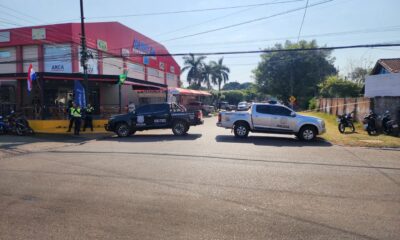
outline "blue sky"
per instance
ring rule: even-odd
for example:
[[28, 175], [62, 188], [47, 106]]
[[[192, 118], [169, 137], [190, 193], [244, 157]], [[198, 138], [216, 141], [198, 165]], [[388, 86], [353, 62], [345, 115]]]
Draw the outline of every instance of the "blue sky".
[[[296, 41], [304, 11], [303, 10], [224, 30], [177, 40], [170, 39], [242, 22], [249, 20], [268, 16], [305, 6], [306, 0], [253, 7], [201, 12], [151, 16], [99, 18], [105, 16], [117, 16], [142, 13], [185, 10], [222, 7], [275, 2], [285, 2], [289, 0], [213, 0], [198, 1], [176, 0], [164, 1], [158, 0], [148, 1], [114, 0], [84, 0], [85, 13], [88, 22], [99, 21], [118, 21], [144, 34], [165, 45], [171, 53], [257, 50], [272, 46], [288, 38], [292, 41]], [[307, 11], [300, 39], [316, 39], [318, 44], [330, 46], [381, 43], [400, 43], [399, 0], [335, 0], [318, 6], [310, 7]], [[55, 1], [45, 0], [0, 0], [0, 28], [7, 28], [14, 27], [4, 22], [10, 22], [25, 26], [61, 22], [79, 22], [79, 0], [59, 0]], [[333, 55], [336, 59], [335, 64], [339, 69], [341, 74], [346, 74], [352, 67], [373, 65], [380, 58], [400, 57], [400, 47], [392, 47], [387, 49], [357, 49], [334, 51]], [[256, 53], [249, 55], [234, 55], [224, 56], [224, 62], [231, 70], [230, 80], [242, 82], [252, 81], [252, 71], [256, 66], [260, 58]], [[30, 18], [8, 10], [3, 6], [34, 15], [35, 19]], [[222, 56], [209, 56], [207, 60], [215, 60]], [[310, 5], [324, 0], [309, 0]], [[176, 57], [177, 62], [182, 66], [182, 57]], [[6, 14], [9, 13], [22, 18], [16, 18]], [[364, 32], [353, 33], [361, 30], [369, 30]], [[182, 80], [186, 77], [184, 73]]]

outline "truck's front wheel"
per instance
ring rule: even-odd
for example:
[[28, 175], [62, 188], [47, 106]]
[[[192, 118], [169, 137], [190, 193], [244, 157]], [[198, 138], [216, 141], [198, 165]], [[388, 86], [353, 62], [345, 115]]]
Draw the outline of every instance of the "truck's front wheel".
[[246, 138], [248, 136], [249, 132], [249, 128], [247, 124], [243, 123], [237, 123], [239, 124], [235, 124], [234, 129], [234, 133], [235, 137], [244, 138]]
[[315, 127], [311, 126], [305, 126], [301, 128], [298, 134], [298, 136], [301, 140], [306, 141], [312, 141], [316, 138], [317, 132]]
[[172, 130], [174, 135], [179, 136], [185, 135], [189, 129], [189, 127], [187, 123], [183, 121], [175, 121], [172, 126]]
[[129, 136], [131, 132], [128, 125], [125, 123], [121, 123], [117, 125], [116, 130], [117, 131], [115, 131], [119, 138], [120, 137], [125, 137]]

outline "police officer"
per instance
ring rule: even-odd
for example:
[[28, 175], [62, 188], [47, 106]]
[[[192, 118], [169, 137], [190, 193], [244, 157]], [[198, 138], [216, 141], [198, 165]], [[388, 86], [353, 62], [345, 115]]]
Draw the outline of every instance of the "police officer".
[[75, 104], [76, 107], [72, 107], [71, 110], [71, 114], [73, 118], [74, 122], [74, 135], [79, 135], [81, 124], [82, 112], [80, 106]]
[[76, 108], [76, 104], [71, 100], [69, 100], [67, 107], [67, 111], [68, 115], [69, 123], [68, 131], [66, 132], [71, 132], [72, 127], [74, 122], [74, 120], [72, 116], [72, 109], [75, 108]]
[[94, 107], [89, 103], [86, 108], [85, 111], [84, 124], [83, 129], [84, 133], [87, 127], [90, 128], [93, 133], [93, 117]]

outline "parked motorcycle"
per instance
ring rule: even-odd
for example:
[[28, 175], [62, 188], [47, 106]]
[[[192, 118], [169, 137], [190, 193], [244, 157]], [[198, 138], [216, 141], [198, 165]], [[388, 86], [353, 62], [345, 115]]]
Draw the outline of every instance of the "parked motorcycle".
[[20, 136], [30, 134], [34, 134], [34, 130], [29, 126], [29, 122], [27, 120], [23, 115], [19, 114], [18, 114], [13, 111], [10, 115], [9, 115], [4, 118], [0, 115], [0, 134], [8, 134], [6, 133], [16, 134]]
[[340, 133], [344, 133], [346, 128], [350, 128], [353, 133], [355, 132], [355, 128], [353, 122], [353, 118], [352, 116], [353, 112], [350, 113], [341, 115], [339, 115], [337, 120], [339, 124], [338, 125], [338, 129]]
[[363, 121], [364, 127], [364, 128], [368, 133], [370, 135], [376, 135], [377, 133], [376, 122], [377, 116], [373, 111], [369, 111], [371, 112], [365, 116]]
[[383, 114], [382, 121], [382, 127], [383, 133], [387, 135], [394, 134], [398, 134], [399, 126], [395, 121], [391, 119], [391, 116], [389, 111], [387, 111]]

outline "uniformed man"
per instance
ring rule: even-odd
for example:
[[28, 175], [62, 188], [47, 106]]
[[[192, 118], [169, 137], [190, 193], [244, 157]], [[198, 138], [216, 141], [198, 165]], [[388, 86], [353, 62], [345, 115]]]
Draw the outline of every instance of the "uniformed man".
[[76, 107], [73, 107], [71, 111], [71, 114], [74, 120], [74, 135], [79, 135], [81, 124], [82, 112], [80, 106], [75, 104]]
[[85, 114], [84, 121], [83, 131], [85, 131], [87, 127], [91, 127], [90, 128], [93, 133], [93, 117], [94, 107], [89, 103], [86, 108], [85, 110]]
[[67, 111], [68, 115], [69, 123], [68, 131], [66, 132], [71, 132], [72, 127], [74, 123], [74, 119], [72, 115], [72, 110], [77, 107], [76, 106], [75, 102], [74, 102], [71, 100], [69, 100], [67, 107]]

